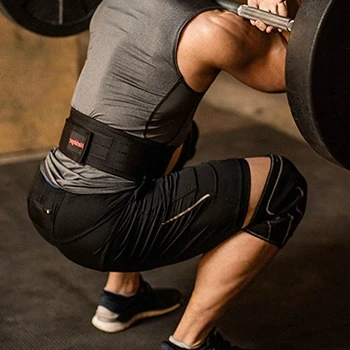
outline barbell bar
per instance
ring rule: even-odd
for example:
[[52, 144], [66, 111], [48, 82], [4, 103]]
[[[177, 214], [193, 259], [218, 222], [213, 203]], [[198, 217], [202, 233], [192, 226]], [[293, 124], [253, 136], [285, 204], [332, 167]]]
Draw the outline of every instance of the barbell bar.
[[247, 5], [231, 1], [232, 0], [215, 0], [216, 3], [227, 10], [234, 13], [243, 18], [251, 20], [260, 20], [266, 24], [274, 27], [280, 29], [291, 32], [294, 23], [293, 19], [285, 17], [255, 8], [251, 7]]

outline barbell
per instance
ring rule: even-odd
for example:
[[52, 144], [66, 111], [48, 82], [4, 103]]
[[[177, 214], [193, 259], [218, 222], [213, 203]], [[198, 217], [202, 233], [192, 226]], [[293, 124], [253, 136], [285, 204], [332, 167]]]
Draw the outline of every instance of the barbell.
[[[247, 19], [261, 19], [265, 24], [286, 30], [291, 31], [286, 60], [286, 80], [288, 101], [294, 120], [302, 135], [312, 148], [321, 155], [332, 162], [350, 170], [350, 19], [350, 0], [303, 0], [295, 19], [291, 19], [279, 16], [227, 0], [214, 0], [222, 7]], [[0, 0], [0, 11], [12, 20], [26, 28], [39, 34], [50, 36], [63, 36], [76, 34], [87, 29], [91, 18], [96, 8], [102, 0]]]

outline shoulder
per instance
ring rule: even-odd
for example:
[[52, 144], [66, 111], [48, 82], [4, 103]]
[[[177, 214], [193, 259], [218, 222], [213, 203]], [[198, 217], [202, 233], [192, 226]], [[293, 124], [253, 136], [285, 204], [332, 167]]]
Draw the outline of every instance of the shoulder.
[[223, 70], [227, 72], [251, 87], [264, 91], [281, 91], [284, 87], [284, 73], [286, 45], [279, 34], [266, 34], [251, 25], [249, 21], [227, 11], [211, 10], [197, 16], [189, 22], [182, 33], [179, 47], [180, 49], [179, 60], [182, 71], [186, 77], [196, 76], [197, 80], [210, 82], [218, 71]]
[[[239, 30], [242, 20], [238, 17], [230, 13], [218, 10], [210, 10], [198, 15], [186, 25], [181, 34], [177, 49], [177, 63], [181, 73], [188, 85], [198, 92], [202, 92], [206, 90], [215, 79], [220, 70], [224, 69], [223, 58], [226, 57], [237, 58], [236, 52], [241, 52], [240, 48], [243, 44], [243, 40], [239, 39], [242, 35]], [[237, 31], [232, 29], [237, 26]], [[232, 38], [236, 35], [236, 39]]]
[[200, 45], [211, 44], [210, 47], [216, 47], [228, 42], [238, 47], [244, 45], [244, 40], [246, 25], [245, 20], [234, 14], [226, 11], [216, 10], [212, 10], [203, 13], [194, 18], [188, 25], [187, 31], [188, 30], [191, 36], [196, 37], [199, 46]]
[[[203, 13], [194, 18], [187, 26], [185, 30], [185, 38], [193, 52], [197, 53], [199, 57], [206, 60], [210, 64], [219, 69], [225, 69], [228, 65], [232, 68], [235, 66], [239, 67], [249, 61], [255, 53], [255, 48], [264, 44], [264, 40], [260, 32], [247, 21], [236, 15], [227, 11], [216, 10], [212, 10]], [[258, 41], [263, 39], [260, 45]]]

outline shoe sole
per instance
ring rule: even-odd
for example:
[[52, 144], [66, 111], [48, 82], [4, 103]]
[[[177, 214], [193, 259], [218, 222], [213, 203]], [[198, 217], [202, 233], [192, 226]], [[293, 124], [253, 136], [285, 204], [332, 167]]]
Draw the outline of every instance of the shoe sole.
[[128, 328], [138, 321], [142, 319], [147, 318], [159, 316], [169, 313], [175, 310], [182, 305], [178, 303], [166, 309], [149, 311], [143, 312], [136, 315], [127, 322], [121, 322], [117, 321], [111, 322], [112, 321], [107, 322], [100, 319], [98, 315], [95, 314], [91, 321], [92, 325], [98, 329], [104, 332], [109, 333], [113, 333], [122, 331]]

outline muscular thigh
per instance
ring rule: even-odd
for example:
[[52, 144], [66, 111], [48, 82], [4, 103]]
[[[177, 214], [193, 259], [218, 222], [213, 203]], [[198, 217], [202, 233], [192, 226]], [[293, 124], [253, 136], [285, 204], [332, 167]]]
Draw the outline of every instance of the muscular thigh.
[[305, 210], [307, 186], [305, 180], [292, 163], [288, 160], [280, 156], [271, 155], [267, 157], [214, 161], [194, 167], [187, 168], [180, 172], [159, 180], [159, 184], [166, 190], [156, 189], [152, 195], [161, 193], [161, 197], [165, 198], [166, 207], [163, 212], [159, 232], [154, 239], [156, 250], [149, 249], [150, 254], [145, 261], [150, 262], [158, 266], [179, 262], [209, 251], [239, 231], [243, 230], [263, 240], [280, 248], [284, 246], [291, 237], [303, 216]]
[[[229, 159], [221, 161], [214, 161], [196, 166], [186, 168], [157, 180], [150, 188], [139, 189], [135, 201], [131, 204], [128, 217], [125, 221], [128, 231], [126, 235], [115, 234], [116, 239], [112, 242], [108, 250], [112, 254], [107, 257], [110, 270], [120, 271], [125, 270], [145, 270], [186, 260], [208, 251], [239, 231], [243, 225], [247, 214], [256, 202], [259, 185], [262, 180], [254, 175], [253, 196], [250, 196], [250, 176], [249, 165], [245, 160]], [[259, 166], [253, 161], [253, 167]], [[118, 252], [117, 256], [112, 255]]]
[[247, 214], [243, 226], [247, 226], [250, 222], [257, 207], [259, 203], [267, 178], [271, 165], [271, 161], [270, 157], [258, 157], [256, 158], [248, 158], [246, 159], [248, 163], [250, 168], [251, 186], [249, 204]]
[[240, 230], [251, 218], [259, 200], [269, 166], [269, 159], [252, 158], [247, 160], [230, 159], [221, 161], [214, 161], [178, 171], [149, 183], [145, 183], [135, 190], [124, 194], [92, 195], [76, 196], [54, 189], [43, 181], [42, 176], [38, 177], [41, 193], [43, 185], [50, 196], [52, 191], [59, 191], [65, 199], [54, 214], [54, 229], [50, 241], [70, 259], [81, 265], [100, 270], [115, 271], [141, 271], [175, 263], [189, 259], [212, 249]]

